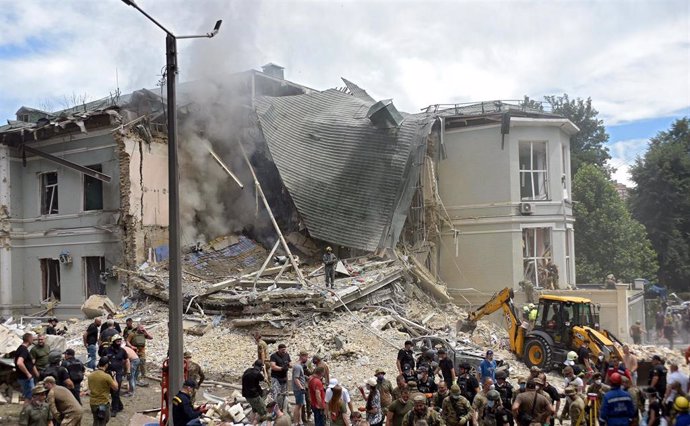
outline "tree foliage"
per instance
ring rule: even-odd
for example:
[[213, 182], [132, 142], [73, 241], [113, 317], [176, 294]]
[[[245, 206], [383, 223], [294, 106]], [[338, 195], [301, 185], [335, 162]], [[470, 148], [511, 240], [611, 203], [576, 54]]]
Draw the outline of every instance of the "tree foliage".
[[631, 282], [636, 278], [655, 278], [658, 267], [655, 253], [642, 225], [633, 219], [605, 172], [594, 164], [583, 164], [573, 178], [573, 193], [578, 195], [573, 208], [576, 219], [575, 228], [575, 251], [578, 282], [602, 283], [606, 275], [611, 273], [625, 282]]
[[597, 118], [599, 112], [592, 107], [591, 97], [584, 100], [580, 98], [571, 100], [566, 93], [561, 96], [545, 96], [545, 100], [550, 104], [553, 112], [562, 115], [579, 127], [580, 132], [571, 137], [570, 147], [571, 159], [571, 174], [575, 175], [583, 164], [593, 164], [606, 171], [606, 161], [611, 158], [605, 144], [609, 138], [602, 121]]
[[660, 283], [678, 290], [687, 289], [690, 281], [690, 120], [686, 117], [675, 121], [669, 130], [661, 132], [655, 137], [651, 139], [649, 149], [642, 158], [638, 158], [631, 170], [632, 180], [638, 185], [632, 190], [630, 204], [633, 214], [646, 228], [652, 243], [658, 254]]

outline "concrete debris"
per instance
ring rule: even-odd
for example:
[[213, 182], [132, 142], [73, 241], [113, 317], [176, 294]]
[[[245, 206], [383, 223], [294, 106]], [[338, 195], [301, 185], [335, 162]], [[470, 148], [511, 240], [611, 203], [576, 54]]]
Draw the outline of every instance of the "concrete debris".
[[16, 350], [22, 342], [21, 336], [20, 338], [15, 331], [4, 325], [0, 325], [0, 354], [4, 355]]
[[152, 424], [159, 424], [159, 419], [140, 413], [136, 413], [129, 419], [129, 426], [146, 426]]
[[81, 307], [82, 311], [86, 317], [91, 319], [105, 314], [113, 314], [117, 312], [117, 308], [115, 304], [106, 296], [102, 295], [92, 295], [85, 301]]

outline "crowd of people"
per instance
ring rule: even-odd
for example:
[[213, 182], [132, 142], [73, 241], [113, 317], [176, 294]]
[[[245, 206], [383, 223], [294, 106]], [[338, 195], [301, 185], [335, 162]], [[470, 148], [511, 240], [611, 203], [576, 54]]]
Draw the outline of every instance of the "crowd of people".
[[[14, 353], [19, 385], [26, 404], [20, 414], [20, 426], [40, 426], [52, 423], [67, 426], [80, 425], [83, 411], [81, 397], [82, 382], [87, 379], [89, 391], [89, 403], [95, 425], [104, 425], [125, 408], [122, 398], [134, 395], [138, 386], [148, 386], [143, 380], [146, 373], [146, 341], [153, 339], [142, 324], [135, 325], [131, 318], [127, 319], [123, 330], [110, 314], [107, 319], [96, 318], [83, 333], [83, 344], [89, 354], [86, 365], [76, 358], [74, 348], [69, 348], [63, 352], [50, 347], [45, 336], [61, 334], [57, 319], [51, 319], [43, 334], [27, 333], [23, 334], [23, 342]], [[203, 381], [204, 376], [199, 366], [191, 361], [191, 354], [185, 353], [191, 375]], [[94, 371], [86, 377], [86, 368]]]
[[[394, 386], [386, 376], [386, 371], [378, 368], [358, 389], [365, 403], [359, 408], [354, 407], [350, 391], [334, 377], [325, 361], [304, 351], [293, 361], [284, 344], [278, 345], [278, 350], [269, 356], [266, 343], [256, 334], [258, 358], [242, 377], [242, 394], [252, 407], [254, 423], [272, 421], [283, 424], [300, 426], [313, 420], [314, 426], [323, 426], [327, 423], [342, 426], [465, 426], [522, 426], [551, 425], [568, 420], [575, 426], [602, 424], [613, 425], [690, 426], [688, 378], [674, 362], [666, 364], [658, 354], [651, 359], [653, 365], [647, 386], [638, 386], [638, 359], [628, 346], [624, 347], [622, 359], [592, 355], [586, 345], [569, 353], [562, 369], [563, 383], [557, 388], [538, 367], [532, 367], [527, 377], [509, 377], [509, 369], [498, 367], [490, 349], [478, 367], [463, 362], [455, 366], [444, 350], [428, 349], [416, 357], [410, 340], [399, 350], [396, 362], [397, 372]], [[290, 389], [294, 392], [295, 404], [290, 414], [287, 410], [286, 398]], [[264, 405], [268, 392], [270, 405]]]
[[642, 340], [642, 336], [646, 334], [649, 341], [653, 341], [658, 344], [664, 342], [669, 344], [670, 349], [673, 349], [676, 342], [690, 343], [690, 306], [686, 306], [684, 309], [676, 310], [671, 308], [664, 302], [656, 312], [654, 320], [655, 329], [653, 333], [648, 333], [641, 325], [639, 321], [631, 327], [630, 334], [636, 344], [640, 344]]

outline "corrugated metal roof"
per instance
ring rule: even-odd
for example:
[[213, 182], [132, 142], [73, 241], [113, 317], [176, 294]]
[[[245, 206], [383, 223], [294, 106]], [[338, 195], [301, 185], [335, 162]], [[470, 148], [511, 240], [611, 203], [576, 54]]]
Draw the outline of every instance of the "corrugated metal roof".
[[376, 102], [366, 91], [354, 83], [344, 78], [341, 78], [345, 84], [349, 93], [354, 96], [372, 104]]
[[396, 244], [405, 220], [415, 188], [433, 118], [426, 114], [406, 115], [400, 127], [391, 129], [376, 129], [366, 115], [373, 102], [335, 90], [327, 90], [303, 95], [273, 98], [259, 98], [256, 103], [258, 117], [271, 154], [285, 186], [289, 192], [311, 236], [334, 244], [371, 251], [381, 247], [391, 247]]

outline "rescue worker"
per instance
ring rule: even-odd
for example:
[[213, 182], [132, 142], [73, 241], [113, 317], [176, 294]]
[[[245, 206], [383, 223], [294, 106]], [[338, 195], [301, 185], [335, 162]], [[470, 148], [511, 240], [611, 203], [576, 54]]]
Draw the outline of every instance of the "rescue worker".
[[639, 425], [639, 418], [640, 412], [644, 409], [645, 403], [644, 397], [641, 391], [637, 386], [633, 385], [627, 377], [623, 376], [622, 379], [622, 388], [629, 393], [632, 399], [634, 406], [635, 410], [635, 414], [632, 419], [631, 426], [635, 426]]
[[205, 375], [200, 365], [192, 360], [192, 356], [191, 352], [185, 351], [184, 354], [184, 358], [188, 364], [188, 371], [187, 378], [194, 380], [197, 384], [197, 389], [199, 389], [205, 379]]
[[40, 381], [32, 390], [32, 396], [29, 404], [26, 404], [19, 415], [19, 426], [47, 426], [51, 424], [52, 417], [49, 406], [46, 402], [47, 390]]
[[270, 362], [268, 352], [268, 347], [267, 343], [263, 340], [260, 332], [256, 331], [254, 335], [255, 342], [257, 346], [257, 359], [261, 361], [264, 366], [262, 370], [262, 373], [268, 383], [270, 384], [270, 376], [269, 374], [270, 370]]
[[[413, 409], [413, 403], [410, 399], [410, 394], [408, 386], [404, 384], [398, 387], [399, 393], [400, 396], [389, 405], [387, 409], [386, 420], [386, 426], [402, 426], [404, 416]], [[352, 425], [357, 425], [353, 417]]]
[[480, 390], [479, 386], [479, 382], [475, 376], [471, 374], [471, 367], [469, 363], [465, 362], [459, 365], [459, 374], [457, 379], [457, 383], [461, 390], [462, 394], [468, 401], [473, 402], [475, 397]]
[[69, 374], [70, 379], [74, 385], [71, 391], [77, 400], [77, 401], [81, 403], [80, 395], [81, 385], [85, 376], [85, 367], [81, 361], [75, 357], [75, 351], [72, 349], [67, 349], [64, 353], [64, 359], [62, 363], [62, 367], [66, 368]]
[[129, 358], [126, 352], [122, 346], [123, 338], [118, 333], [117, 335], [112, 336], [110, 345], [107, 354], [109, 361], [108, 373], [111, 374], [117, 383], [118, 389], [111, 391], [112, 402], [111, 409], [111, 417], [116, 417], [117, 413], [123, 410], [124, 406], [121, 400], [120, 389], [124, 377], [128, 378], [131, 373]]
[[50, 346], [46, 344], [46, 335], [43, 334], [38, 336], [37, 342], [30, 351], [31, 356], [34, 360], [34, 364], [40, 373], [44, 369], [49, 365], [49, 355], [51, 351]]
[[107, 356], [101, 358], [98, 363], [97, 368], [87, 377], [88, 387], [90, 394], [90, 408], [94, 419], [93, 426], [99, 426], [106, 425], [110, 419], [111, 411], [112, 391], [118, 390], [118, 384], [111, 375], [106, 372], [109, 365], [109, 360]]
[[480, 426], [505, 426], [509, 424], [509, 420], [506, 409], [502, 406], [500, 395], [497, 390], [490, 390], [487, 394], [487, 404], [484, 410], [484, 412], [480, 420]]
[[396, 363], [398, 371], [398, 373], [404, 375], [407, 381], [414, 379], [415, 360], [413, 354], [413, 342], [409, 340], [404, 342], [404, 347], [398, 351]]
[[585, 401], [583, 397], [574, 386], [569, 386], [565, 388], [566, 402], [563, 412], [559, 418], [561, 422], [566, 419], [570, 419], [572, 426], [583, 426], [585, 423]]
[[438, 385], [438, 389], [436, 393], [433, 394], [431, 403], [431, 407], [437, 411], [441, 411], [443, 402], [450, 394], [447, 385], [445, 381], [441, 381]]
[[132, 318], [127, 318], [126, 321], [126, 325], [122, 333], [124, 339], [125, 339], [126, 342], [128, 339], [129, 334], [133, 332], [135, 329], [134, 323]]
[[112, 336], [118, 334], [115, 324], [114, 320], [109, 319], [103, 324], [99, 337], [99, 342], [98, 355], [102, 357], [106, 355], [111, 342]]
[[329, 245], [325, 250], [326, 251], [323, 257], [326, 287], [330, 288], [334, 288], [335, 271], [337, 264], [338, 260], [336, 256], [332, 253], [332, 249]]
[[53, 377], [59, 386], [63, 386], [69, 389], [74, 389], [74, 384], [70, 378], [69, 372], [65, 367], [61, 366], [62, 354], [58, 351], [54, 351], [49, 354], [49, 364], [42, 371], [40, 375], [40, 380], [44, 380], [48, 377]]
[[433, 378], [429, 375], [427, 367], [423, 366], [418, 369], [418, 373], [417, 387], [419, 391], [424, 394], [432, 394], [436, 392], [438, 388]]
[[260, 360], [256, 360], [251, 368], [247, 369], [242, 376], [242, 384], [241, 393], [250, 405], [254, 414], [257, 418], [257, 422], [260, 422], [264, 420], [267, 414], [267, 410], [263, 398], [263, 393], [260, 383], [265, 380], [263, 374], [263, 369], [264, 363]]
[[479, 420], [483, 418], [485, 409], [488, 404], [488, 394], [491, 389], [492, 391], [493, 384], [493, 380], [490, 378], [486, 378], [482, 385], [482, 391], [476, 394], [472, 403], [472, 407], [474, 411], [474, 415], [473, 422], [475, 425], [479, 424]]
[[530, 309], [529, 318], [530, 323], [533, 325], [536, 320], [538, 315], [538, 311], [536, 306], [534, 303], [530, 303], [529, 306]]
[[463, 396], [462, 396], [460, 387], [456, 384], [451, 387], [449, 397], [445, 398], [442, 403], [442, 418], [447, 426], [461, 426], [469, 424], [473, 416], [473, 411], [471, 403]]
[[189, 426], [202, 425], [199, 419], [202, 414], [206, 412], [206, 405], [194, 409], [192, 402], [191, 397], [192, 392], [197, 388], [197, 384], [194, 380], [186, 379], [182, 388], [172, 400], [172, 422], [173, 426]]
[[427, 426], [444, 426], [444, 422], [440, 415], [435, 410], [427, 408], [426, 401], [426, 396], [419, 394], [413, 397], [413, 409], [404, 416], [402, 424], [404, 426], [414, 426], [418, 421], [425, 422]]
[[[511, 404], [514, 403], [515, 399], [516, 398], [518, 394], [524, 393], [526, 391], [526, 387], [527, 379], [523, 376], [518, 376], [517, 379], [518, 386], [515, 390], [513, 394], [513, 398], [512, 399]], [[511, 406], [511, 413], [512, 411], [512, 404]]]
[[[146, 330], [143, 325], [144, 324], [139, 323], [136, 329], [129, 334], [127, 338], [127, 344], [136, 351], [140, 361], [139, 367], [140, 371], [140, 376], [145, 379], [146, 375], [146, 340], [152, 340], [153, 338]], [[143, 383], [137, 383], [138, 386], [147, 386]]]
[[635, 414], [634, 404], [629, 393], [621, 389], [622, 381], [622, 376], [618, 373], [613, 373], [610, 378], [611, 388], [604, 396], [599, 414], [599, 420], [603, 425], [604, 421], [608, 426], [628, 426], [631, 422]]
[[514, 424], [511, 411], [513, 398], [513, 387], [511, 383], [507, 381], [507, 372], [504, 370], [500, 370], [496, 372], [496, 381], [495, 388], [498, 392], [501, 398], [502, 405], [506, 410], [508, 417], [508, 423], [512, 425]]
[[541, 394], [537, 392], [535, 380], [531, 379], [526, 382], [526, 390], [516, 396], [515, 400], [512, 406], [513, 415], [517, 423], [522, 426], [533, 425], [544, 425], [550, 416], [554, 414], [553, 407], [547, 398]]
[[675, 420], [674, 426], [690, 426], [690, 415], [688, 412], [690, 404], [687, 398], [683, 396], [679, 396], [675, 398], [673, 406], [674, 411], [677, 413]]
[[[384, 411], [386, 411], [387, 407], [393, 402], [393, 388], [391, 382], [385, 378], [385, 372], [382, 368], [375, 369], [375, 375], [377, 382], [376, 386], [380, 394], [381, 400], [381, 404]], [[329, 383], [330, 385], [330, 378]]]
[[70, 390], [62, 386], [57, 385], [53, 377], [47, 377], [43, 382], [45, 387], [48, 391], [47, 400], [53, 418], [62, 426], [80, 426], [82, 418], [82, 407]]

